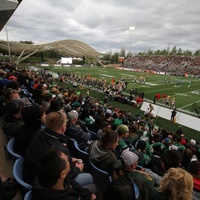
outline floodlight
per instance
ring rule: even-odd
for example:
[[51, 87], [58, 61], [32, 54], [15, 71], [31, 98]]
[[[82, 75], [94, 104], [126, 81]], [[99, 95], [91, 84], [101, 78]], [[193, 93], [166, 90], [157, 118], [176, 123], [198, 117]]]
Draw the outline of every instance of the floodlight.
[[135, 30], [135, 26], [129, 26], [129, 30], [131, 31]]

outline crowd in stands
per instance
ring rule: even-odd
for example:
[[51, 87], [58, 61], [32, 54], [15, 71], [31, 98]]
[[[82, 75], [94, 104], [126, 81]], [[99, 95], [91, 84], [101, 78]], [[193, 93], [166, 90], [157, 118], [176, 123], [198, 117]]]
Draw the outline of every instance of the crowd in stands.
[[[58, 82], [46, 72], [37, 72], [24, 69], [17, 69], [15, 65], [7, 65], [1, 63], [0, 76], [1, 98], [0, 104], [1, 126], [8, 140], [15, 138], [14, 151], [24, 157], [24, 164], [23, 168], [24, 178], [29, 184], [33, 185], [32, 194], [32, 200], [43, 199], [100, 199], [104, 200], [111, 199], [121, 200], [126, 199], [175, 199], [186, 200], [199, 199], [200, 193], [200, 144], [196, 141], [185, 137], [182, 126], [174, 133], [157, 126], [154, 121], [153, 106], [149, 104], [149, 109], [144, 116], [134, 115], [130, 112], [126, 112], [116, 107], [102, 103], [97, 98], [91, 98], [88, 93], [83, 94], [74, 87], [73, 81], [69, 80], [72, 75], [61, 76]], [[84, 163], [77, 162], [79, 158], [72, 157], [73, 151], [68, 144], [70, 139], [76, 140], [81, 150], [87, 152], [89, 158], [98, 168], [108, 172], [112, 177], [112, 182], [106, 186], [104, 191], [99, 191], [94, 184], [92, 175], [84, 172]], [[72, 88], [62, 86], [58, 83], [64, 80], [72, 83]], [[182, 64], [184, 59], [176, 62]], [[146, 58], [142, 61], [147, 64]]]
[[192, 76], [197, 77], [199, 78], [200, 70], [200, 57], [188, 56], [172, 56], [156, 55], [150, 56], [146, 55], [144, 56], [135, 56], [130, 58], [125, 61], [123, 66], [129, 68], [131, 68], [145, 71], [150, 70], [148, 71], [164, 72], [170, 74], [183, 75], [188, 74]]

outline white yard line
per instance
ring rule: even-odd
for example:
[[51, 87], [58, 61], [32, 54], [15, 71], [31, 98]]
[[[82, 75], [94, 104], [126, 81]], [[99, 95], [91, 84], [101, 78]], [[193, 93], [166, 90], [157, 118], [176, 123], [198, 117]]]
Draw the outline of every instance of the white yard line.
[[182, 107], [179, 108], [181, 109], [187, 107], [195, 103], [196, 103], [200, 102], [200, 99], [199, 101], [195, 101], [195, 102]]
[[116, 77], [114, 76], [113, 76], [105, 74], [99, 74], [100, 76], [109, 77]]
[[98, 70], [96, 71], [107, 73], [109, 71], [103, 70]]

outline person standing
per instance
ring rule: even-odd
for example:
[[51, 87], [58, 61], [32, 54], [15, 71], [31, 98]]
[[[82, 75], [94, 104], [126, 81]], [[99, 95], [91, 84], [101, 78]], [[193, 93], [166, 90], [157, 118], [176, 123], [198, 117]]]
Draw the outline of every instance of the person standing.
[[176, 115], [177, 113], [176, 108], [175, 106], [171, 112], [171, 121], [175, 123], [176, 121]]

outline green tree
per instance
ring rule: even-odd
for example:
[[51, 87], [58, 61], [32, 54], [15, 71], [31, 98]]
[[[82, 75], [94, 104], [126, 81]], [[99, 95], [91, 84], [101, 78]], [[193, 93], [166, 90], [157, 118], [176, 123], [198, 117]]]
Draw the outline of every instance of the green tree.
[[169, 51], [169, 55], [175, 55], [177, 53], [177, 49], [176, 46], [174, 46], [171, 51], [170, 53]]
[[125, 57], [126, 56], [126, 52], [125, 49], [121, 49], [120, 54], [121, 57]]
[[118, 63], [118, 57], [121, 55], [117, 52], [113, 54], [115, 55], [112, 56], [112, 60], [114, 63]]
[[196, 56], [200, 56], [200, 49], [199, 49], [195, 51], [193, 55]]
[[31, 44], [35, 44], [31, 41], [20, 41], [20, 43]]

